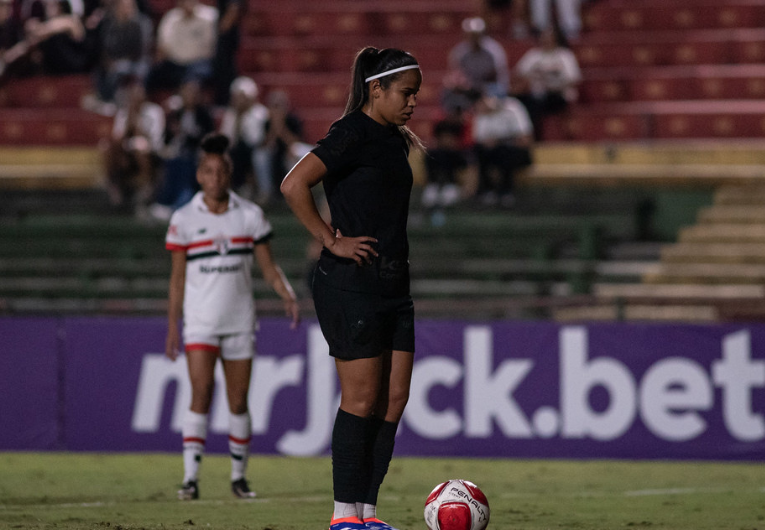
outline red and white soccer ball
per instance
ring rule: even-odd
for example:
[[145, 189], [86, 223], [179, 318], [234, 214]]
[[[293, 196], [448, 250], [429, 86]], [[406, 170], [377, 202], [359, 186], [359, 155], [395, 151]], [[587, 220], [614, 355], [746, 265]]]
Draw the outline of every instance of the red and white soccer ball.
[[472, 482], [460, 479], [454, 479], [440, 484], [430, 493], [425, 504], [424, 516], [426, 524], [429, 530], [483, 530], [488, 526], [490, 515], [489, 503], [484, 493]]

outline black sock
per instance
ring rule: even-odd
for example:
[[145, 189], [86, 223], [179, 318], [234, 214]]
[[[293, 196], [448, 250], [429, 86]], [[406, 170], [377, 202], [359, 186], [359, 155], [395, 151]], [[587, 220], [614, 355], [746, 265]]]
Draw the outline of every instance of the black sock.
[[367, 504], [376, 505], [380, 487], [387, 473], [394, 449], [396, 432], [398, 427], [398, 423], [388, 422], [381, 419], [373, 418], [372, 420], [371, 453], [370, 457], [371, 463], [371, 472], [366, 496], [363, 502]]
[[370, 426], [370, 419], [359, 417], [339, 409], [335, 421], [332, 437], [332, 460], [334, 500], [339, 502], [350, 503], [363, 502], [366, 491], [364, 485], [368, 483], [367, 449]]

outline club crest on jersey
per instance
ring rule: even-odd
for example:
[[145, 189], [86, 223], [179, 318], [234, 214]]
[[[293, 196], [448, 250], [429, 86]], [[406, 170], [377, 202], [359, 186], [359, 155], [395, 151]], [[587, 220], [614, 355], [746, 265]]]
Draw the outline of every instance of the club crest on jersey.
[[216, 250], [220, 255], [224, 255], [228, 254], [229, 250], [230, 243], [228, 239], [222, 236], [220, 236], [214, 239], [213, 244]]

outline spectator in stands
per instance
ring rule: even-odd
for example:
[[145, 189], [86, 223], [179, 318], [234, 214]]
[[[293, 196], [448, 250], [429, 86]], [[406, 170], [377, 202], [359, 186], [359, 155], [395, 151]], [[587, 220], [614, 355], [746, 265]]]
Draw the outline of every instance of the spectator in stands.
[[483, 95], [476, 103], [472, 129], [475, 153], [479, 171], [478, 196], [484, 205], [491, 206], [498, 203], [504, 207], [511, 207], [515, 204], [514, 187], [514, 179], [517, 172], [531, 165], [531, 151], [533, 132], [532, 124], [524, 105], [514, 97], [499, 98], [491, 95]]
[[164, 175], [156, 196], [156, 202], [150, 206], [150, 214], [157, 219], [168, 220], [173, 211], [189, 201], [198, 190], [198, 184], [196, 180], [196, 167], [198, 150], [203, 137], [214, 130], [214, 122], [211, 112], [203, 102], [201, 86], [196, 80], [188, 80], [181, 86], [178, 95], [171, 98], [170, 109], [167, 115], [164, 137], [164, 146], [161, 153], [164, 160]]
[[31, 17], [24, 22], [26, 48], [25, 52], [31, 56], [31, 60], [44, 72], [52, 75], [90, 72], [94, 64], [95, 46], [93, 35], [87, 31], [80, 16], [74, 13], [71, 4], [65, 0], [45, 0], [44, 5], [45, 10], [43, 18]]
[[289, 170], [307, 153], [314, 147], [303, 142], [303, 126], [302, 121], [292, 110], [288, 94], [280, 89], [270, 93], [267, 98], [268, 118], [265, 128], [266, 136], [263, 144], [256, 154], [256, 171], [260, 188], [260, 201], [267, 202], [275, 197], [281, 198], [281, 194], [272, 194], [273, 189], [278, 188]]
[[212, 60], [214, 55], [217, 30], [218, 13], [215, 8], [201, 3], [197, 0], [178, 0], [177, 7], [170, 10], [161, 18], [157, 33], [156, 61], [149, 73], [146, 83], [147, 91], [152, 92], [162, 89], [177, 90], [181, 83], [191, 78], [205, 83], [212, 76]]
[[240, 24], [247, 6], [247, 2], [243, 0], [217, 0], [217, 5], [219, 17], [215, 57], [213, 64], [214, 102], [216, 106], [226, 106], [229, 101], [231, 84], [237, 75], [236, 59], [240, 41]]
[[460, 172], [464, 171], [468, 165], [467, 147], [465, 139], [467, 131], [467, 127], [464, 107], [456, 106], [444, 117], [435, 123], [433, 129], [433, 137], [434, 145], [426, 151], [425, 162], [427, 177], [427, 183], [423, 191], [422, 200], [423, 206], [428, 209], [446, 208], [452, 206], [458, 202], [462, 195], [458, 177]]
[[[568, 41], [574, 41], [579, 38], [582, 29], [581, 12], [581, 4], [582, 0], [530, 0], [530, 13], [532, 26], [536, 32], [541, 33], [552, 29], [558, 27]], [[553, 1], [555, 2], [555, 11], [557, 15], [557, 25], [552, 21]]]
[[449, 55], [449, 67], [452, 72], [458, 72], [457, 76], [464, 80], [465, 88], [498, 96], [507, 95], [509, 87], [509, 72], [507, 59], [503, 48], [497, 41], [485, 34], [486, 26], [485, 21], [477, 16], [463, 20], [462, 28], [466, 38], [452, 49]]
[[521, 58], [515, 68], [514, 93], [525, 105], [532, 119], [538, 141], [543, 138], [542, 123], [544, 116], [563, 112], [578, 99], [578, 86], [581, 81], [581, 72], [575, 55], [566, 45], [565, 41], [558, 31], [550, 29], [540, 33], [537, 45], [526, 52]]
[[101, 55], [95, 72], [98, 97], [103, 102], [113, 102], [117, 88], [125, 78], [137, 78], [143, 82], [148, 72], [151, 59], [150, 55], [153, 37], [153, 26], [151, 20], [139, 11], [135, 0], [112, 0], [107, 9], [105, 15], [98, 28], [98, 47]]
[[18, 18], [14, 13], [14, 9], [13, 0], [0, 0], [0, 79], [7, 72], [11, 70], [13, 64], [20, 58], [26, 54], [27, 49], [27, 45], [23, 40], [23, 26]]
[[246, 188], [254, 185], [255, 157], [265, 138], [265, 128], [268, 117], [268, 109], [258, 101], [259, 90], [257, 84], [249, 77], [237, 77], [231, 85], [230, 90], [231, 95], [229, 105], [224, 113], [219, 130], [231, 140], [230, 154], [233, 160], [232, 183], [232, 189], [244, 195], [254, 196], [254, 191], [248, 193]]
[[115, 116], [111, 136], [103, 146], [110, 199], [113, 205], [120, 206], [131, 203], [137, 213], [143, 213], [154, 193], [155, 175], [159, 160], [159, 152], [163, 145], [163, 136], [165, 125], [165, 113], [160, 106], [147, 100], [143, 85], [137, 80], [131, 80], [118, 97], [119, 107]]

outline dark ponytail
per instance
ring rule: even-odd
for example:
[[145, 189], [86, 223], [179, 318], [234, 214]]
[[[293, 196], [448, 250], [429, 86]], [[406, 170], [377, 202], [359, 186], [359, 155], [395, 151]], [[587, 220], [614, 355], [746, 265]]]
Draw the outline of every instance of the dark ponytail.
[[[412, 55], [405, 51], [393, 48], [379, 49], [370, 46], [362, 49], [356, 54], [352, 69], [352, 81], [348, 101], [343, 115], [349, 114], [362, 108], [369, 101], [369, 83], [364, 80], [369, 77], [394, 69], [406, 66], [417, 65], [417, 61]], [[414, 146], [423, 149], [425, 149], [420, 139], [406, 126], [399, 126], [398, 128], [410, 147]], [[385, 90], [404, 73], [399, 72], [379, 78], [380, 85]]]

